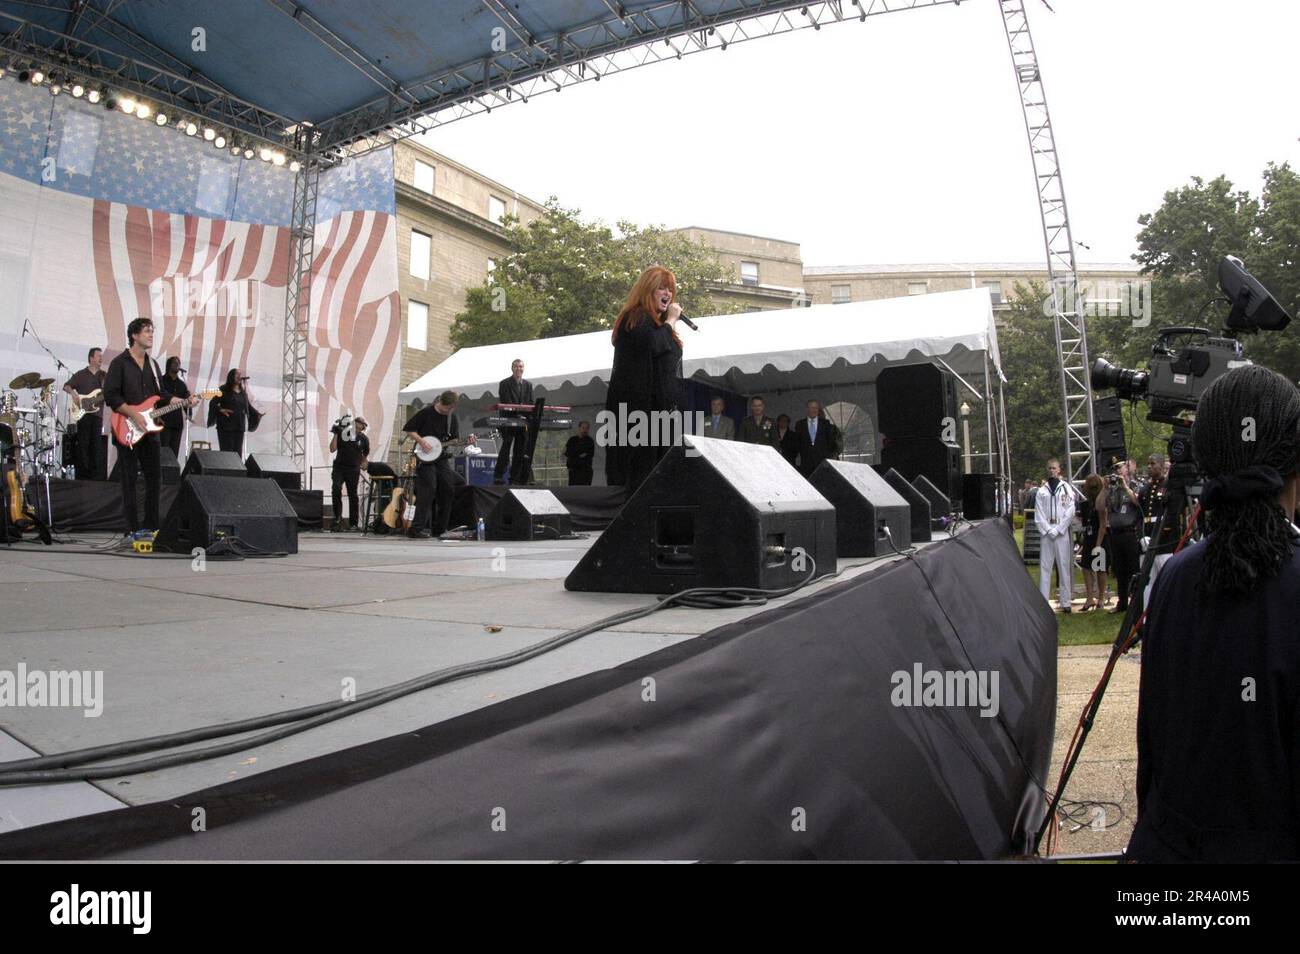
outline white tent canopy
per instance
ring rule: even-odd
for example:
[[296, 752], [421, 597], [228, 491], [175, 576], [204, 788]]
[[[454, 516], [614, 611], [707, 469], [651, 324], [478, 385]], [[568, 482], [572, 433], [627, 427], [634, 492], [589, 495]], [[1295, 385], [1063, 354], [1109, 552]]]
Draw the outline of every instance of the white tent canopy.
[[[779, 377], [804, 388], [869, 383], [889, 364], [941, 361], [977, 388], [983, 386], [986, 356], [993, 373], [1002, 378], [991, 297], [985, 288], [881, 300], [698, 318], [699, 333], [683, 327], [683, 376], [717, 382], [740, 394], [770, 389]], [[455, 390], [476, 404], [493, 397], [515, 358], [525, 361], [525, 377], [554, 404], [596, 404], [602, 401], [614, 354], [608, 330], [586, 334], [461, 349], [400, 392], [402, 403], [429, 402], [444, 390]]]

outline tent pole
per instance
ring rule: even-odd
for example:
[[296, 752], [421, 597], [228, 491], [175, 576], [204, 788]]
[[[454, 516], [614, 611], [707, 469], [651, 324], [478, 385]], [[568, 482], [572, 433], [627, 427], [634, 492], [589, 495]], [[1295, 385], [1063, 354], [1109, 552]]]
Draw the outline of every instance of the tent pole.
[[993, 441], [994, 433], [993, 428], [992, 397], [990, 387], [988, 352], [986, 348], [984, 352], [984, 387], [986, 415], [987, 464], [989, 473], [995, 473], [993, 458]]

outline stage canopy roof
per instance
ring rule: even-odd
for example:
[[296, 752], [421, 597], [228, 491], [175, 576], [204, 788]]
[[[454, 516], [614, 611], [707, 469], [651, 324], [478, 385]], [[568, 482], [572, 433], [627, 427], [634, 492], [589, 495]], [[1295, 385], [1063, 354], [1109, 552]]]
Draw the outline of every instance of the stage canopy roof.
[[0, 0], [0, 65], [17, 71], [30, 66], [59, 70], [131, 93], [293, 150], [335, 160], [491, 108], [626, 69], [768, 35], [904, 9], [945, 5], [954, 0], [861, 0], [860, 4], [782, 0], [492, 0], [172, 0], [145, 3], [117, 0]]
[[[977, 389], [983, 386], [985, 353], [992, 373], [1001, 376], [992, 300], [985, 288], [899, 298], [698, 318], [699, 333], [682, 327], [685, 349], [683, 376], [713, 382], [739, 393], [870, 383], [886, 365], [942, 360]], [[525, 376], [554, 403], [579, 405], [603, 402], [613, 351], [608, 330], [592, 333], [461, 349], [400, 392], [403, 404], [418, 399], [426, 404], [444, 390], [456, 390], [474, 403], [492, 402], [515, 357], [525, 361]]]

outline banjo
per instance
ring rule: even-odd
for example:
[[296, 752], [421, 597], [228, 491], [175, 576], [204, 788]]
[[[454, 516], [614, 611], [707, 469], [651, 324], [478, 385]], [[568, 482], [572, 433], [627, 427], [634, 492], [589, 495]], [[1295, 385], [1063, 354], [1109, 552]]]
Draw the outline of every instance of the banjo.
[[433, 436], [428, 436], [423, 439], [431, 445], [428, 451], [416, 441], [413, 450], [414, 455], [422, 462], [436, 462], [441, 456], [445, 450], [452, 457], [467, 456], [475, 456], [483, 452], [477, 445], [466, 444], [465, 439], [460, 439], [444, 442]]

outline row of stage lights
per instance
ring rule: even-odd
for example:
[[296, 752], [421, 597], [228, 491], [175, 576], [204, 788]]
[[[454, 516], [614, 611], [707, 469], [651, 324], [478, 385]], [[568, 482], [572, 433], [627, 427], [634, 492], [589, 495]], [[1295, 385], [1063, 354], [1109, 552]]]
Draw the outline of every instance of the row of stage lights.
[[[47, 74], [39, 68], [33, 67], [17, 71], [17, 80], [36, 86], [45, 85], [54, 97], [66, 91], [74, 98], [84, 98], [92, 104], [101, 104], [109, 110], [116, 109], [144, 120], [151, 120], [159, 127], [173, 126], [190, 137], [199, 135], [218, 149], [229, 148], [232, 156], [251, 160], [257, 157], [278, 167], [287, 166], [292, 173], [300, 170], [299, 160], [289, 160], [283, 151], [245, 138], [229, 134], [220, 128], [207, 124], [201, 124], [193, 118], [182, 115], [173, 117], [163, 108], [156, 109], [147, 102], [126, 93], [117, 92], [105, 86], [90, 86], [75, 78], [68, 78], [57, 72]], [[0, 79], [6, 74], [5, 68], [0, 68]]]

